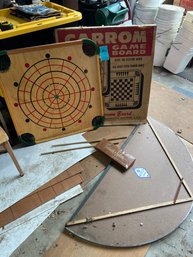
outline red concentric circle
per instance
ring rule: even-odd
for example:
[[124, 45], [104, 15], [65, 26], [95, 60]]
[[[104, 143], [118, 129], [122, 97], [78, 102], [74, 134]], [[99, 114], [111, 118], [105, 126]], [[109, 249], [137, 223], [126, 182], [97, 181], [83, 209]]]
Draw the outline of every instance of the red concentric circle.
[[75, 64], [64, 59], [56, 58], [48, 58], [50, 59], [45, 59], [38, 62], [29, 67], [22, 77], [18, 85], [18, 91], [17, 95], [20, 108], [28, 119], [36, 124], [45, 128], [49, 128], [54, 129], [59, 128], [63, 129], [68, 126], [72, 125], [73, 123], [78, 122], [88, 109], [90, 105], [92, 89], [88, 79], [83, 71]]

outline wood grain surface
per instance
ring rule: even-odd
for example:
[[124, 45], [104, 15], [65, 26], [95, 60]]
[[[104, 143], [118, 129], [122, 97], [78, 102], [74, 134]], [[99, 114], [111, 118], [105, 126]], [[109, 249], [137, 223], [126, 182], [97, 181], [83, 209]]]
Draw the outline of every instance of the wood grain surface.
[[149, 110], [148, 115], [168, 126], [170, 128], [181, 137], [193, 144], [193, 135], [192, 131], [193, 123], [193, 99], [183, 95], [171, 89], [165, 87], [161, 84], [157, 82], [153, 81], [152, 86], [150, 97]]
[[101, 89], [101, 84], [99, 74], [99, 55], [95, 54], [92, 56], [87, 56], [83, 50], [83, 40], [78, 41], [34, 47], [9, 51], [9, 57], [11, 61], [10, 67], [0, 79], [2, 90], [18, 136], [27, 133], [33, 134], [36, 142], [44, 141], [80, 132], [86, 131], [93, 128], [92, 120], [97, 116], [103, 116], [103, 109]]
[[87, 242], [82, 241], [78, 238], [69, 236], [66, 232], [58, 238], [49, 250], [45, 253], [44, 257], [78, 257], [82, 256], [97, 257], [144, 257], [149, 247], [149, 245], [148, 245], [141, 247], [126, 249], [120, 249], [103, 247], [94, 245]]

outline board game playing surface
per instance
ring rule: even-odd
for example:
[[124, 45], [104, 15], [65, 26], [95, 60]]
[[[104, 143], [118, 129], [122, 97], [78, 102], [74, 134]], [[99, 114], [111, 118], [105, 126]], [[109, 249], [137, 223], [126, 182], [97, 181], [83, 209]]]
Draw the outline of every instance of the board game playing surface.
[[142, 76], [141, 72], [137, 71], [130, 70], [128, 71], [116, 72], [112, 73], [112, 77], [110, 81], [109, 92], [109, 98], [108, 96], [104, 99], [108, 99], [110, 101], [105, 100], [106, 106], [107, 108], [112, 109], [120, 109], [135, 108], [139, 108], [141, 104], [142, 91], [143, 83]]
[[17, 132], [19, 136], [26, 133], [32, 134], [35, 138], [36, 142], [63, 136], [73, 133], [90, 129], [93, 127], [92, 122], [96, 116], [102, 116], [101, 91], [100, 85], [98, 55], [96, 49], [91, 49], [94, 53], [90, 52], [90, 47], [88, 43], [85, 48], [83, 40], [79, 40], [68, 43], [64, 43], [23, 49], [13, 50], [8, 53], [11, 63], [10, 69], [1, 76], [1, 84], [9, 110]]

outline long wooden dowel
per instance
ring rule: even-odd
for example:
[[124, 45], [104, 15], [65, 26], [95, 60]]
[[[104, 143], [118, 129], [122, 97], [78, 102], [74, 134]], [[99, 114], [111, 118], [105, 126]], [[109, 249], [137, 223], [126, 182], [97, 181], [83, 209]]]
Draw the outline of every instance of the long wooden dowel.
[[[89, 148], [94, 148], [94, 145], [89, 145], [91, 146], [87, 146], [72, 148], [66, 149], [55, 151], [48, 152], [42, 153], [40, 154], [42, 155], [46, 155], [60, 153], [69, 151], [78, 150]], [[119, 143], [114, 143], [116, 145]]]
[[[90, 144], [95, 143], [97, 143], [101, 141], [102, 140], [92, 140], [90, 141], [85, 141], [77, 142], [62, 144], [52, 145], [52, 147], [54, 147], [66, 146], [80, 144], [92, 143]], [[114, 138], [106, 139], [109, 141], [113, 141], [125, 139], [128, 137], [117, 137], [119, 138]]]
[[181, 179], [176, 192], [175, 194], [174, 201], [174, 205], [176, 203], [178, 196], [180, 192], [181, 187], [183, 182], [183, 178]]
[[49, 152], [41, 153], [41, 155], [46, 155], [60, 153], [70, 151], [76, 150], [89, 148], [93, 148], [95, 146], [83, 146], [85, 147], [80, 147], [68, 149], [59, 150], [57, 151], [53, 151]]
[[181, 180], [184, 187], [187, 192], [192, 199], [193, 195], [192, 192], [189, 188], [189, 187], [184, 179], [175, 163], [175, 162], [170, 155], [170, 154], [167, 149], [165, 145], [163, 143], [161, 139], [156, 131], [153, 126], [153, 125], [149, 119], [148, 118], [148, 122], [150, 126], [150, 127], [152, 130], [157, 139], [165, 153], [167, 157], [174, 169], [180, 180]]
[[66, 226], [70, 226], [87, 223], [91, 222], [105, 219], [110, 218], [126, 215], [149, 210], [170, 206], [174, 205], [188, 202], [193, 201], [193, 198], [185, 198], [187, 199], [182, 199], [176, 200], [175, 204], [173, 201], [171, 201], [165, 202], [152, 205], [140, 207], [128, 210], [121, 211], [113, 213], [110, 213], [98, 216], [84, 218], [79, 220], [69, 221], [66, 225]]

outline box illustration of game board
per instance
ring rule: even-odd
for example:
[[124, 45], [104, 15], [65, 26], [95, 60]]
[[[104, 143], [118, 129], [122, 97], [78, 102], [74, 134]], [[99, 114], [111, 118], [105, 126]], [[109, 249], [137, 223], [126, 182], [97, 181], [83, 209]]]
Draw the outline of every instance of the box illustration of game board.
[[101, 76], [105, 121], [106, 124], [123, 124], [142, 123], [146, 121], [148, 109], [149, 101], [152, 72], [156, 27], [153, 25], [149, 25], [145, 26], [117, 26], [64, 28], [56, 29], [55, 33], [56, 41], [61, 42], [75, 40], [81, 38], [89, 38], [96, 42], [100, 48], [101, 65]]

